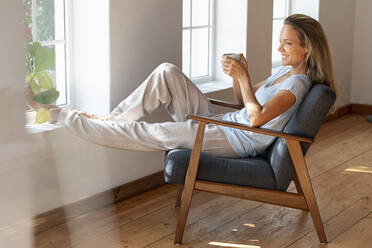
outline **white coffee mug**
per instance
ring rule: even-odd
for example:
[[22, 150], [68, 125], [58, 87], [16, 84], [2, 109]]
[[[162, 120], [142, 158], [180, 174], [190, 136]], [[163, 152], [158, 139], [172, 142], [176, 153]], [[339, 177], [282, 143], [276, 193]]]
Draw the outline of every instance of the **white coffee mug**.
[[228, 54], [224, 54], [222, 55], [230, 58], [231, 58], [240, 62], [241, 62], [241, 57], [242, 53], [226, 53]]

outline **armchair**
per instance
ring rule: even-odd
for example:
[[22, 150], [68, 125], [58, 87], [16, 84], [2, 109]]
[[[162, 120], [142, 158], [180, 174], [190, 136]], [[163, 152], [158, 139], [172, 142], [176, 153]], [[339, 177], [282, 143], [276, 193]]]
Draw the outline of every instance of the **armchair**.
[[[327, 240], [304, 157], [335, 99], [335, 94], [328, 86], [315, 83], [294, 114], [281, 132], [260, 128], [253, 128], [242, 124], [224, 121], [193, 115], [188, 115], [189, 118], [199, 121], [199, 126], [192, 152], [184, 149], [176, 149], [168, 152], [165, 161], [165, 182], [179, 185], [179, 196], [176, 202], [176, 206], [181, 206], [174, 242], [176, 244], [181, 243], [193, 192], [194, 189], [282, 206], [298, 209], [310, 212], [320, 242], [326, 244]], [[257, 157], [239, 158], [224, 158], [201, 153], [204, 131], [206, 123], [211, 123], [277, 137], [265, 153]], [[210, 99], [212, 103], [241, 109], [241, 106], [221, 101]], [[285, 192], [293, 179], [298, 193]]]

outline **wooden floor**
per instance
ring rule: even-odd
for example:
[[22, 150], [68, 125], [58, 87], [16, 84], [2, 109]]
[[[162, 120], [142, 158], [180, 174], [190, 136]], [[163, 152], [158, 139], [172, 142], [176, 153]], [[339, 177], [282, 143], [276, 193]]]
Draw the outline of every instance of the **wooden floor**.
[[[292, 248], [317, 247], [341, 248], [372, 247], [372, 124], [365, 121], [365, 115], [348, 115], [324, 124], [307, 154], [306, 159], [329, 243], [325, 245], [319, 244], [310, 215], [306, 212], [201, 192], [195, 191], [182, 246], [191, 248], [214, 247], [288, 247]], [[75, 209], [65, 209], [68, 221], [35, 233], [35, 247], [50, 248], [133, 248], [142, 247], [161, 248], [174, 247], [173, 242], [177, 211], [174, 207], [177, 190], [176, 186], [166, 185], [113, 205], [81, 214]], [[294, 190], [294, 186], [290, 185], [290, 190]]]

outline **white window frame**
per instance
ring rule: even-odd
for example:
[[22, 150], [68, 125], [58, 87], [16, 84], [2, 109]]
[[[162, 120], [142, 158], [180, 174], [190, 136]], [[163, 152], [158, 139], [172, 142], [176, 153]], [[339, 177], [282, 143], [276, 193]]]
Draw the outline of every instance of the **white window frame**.
[[[284, 21], [291, 13], [291, 0], [286, 0], [285, 3], [286, 4], [285, 9], [285, 15], [284, 17], [276, 18], [273, 17], [273, 24], [275, 20], [282, 20]], [[272, 68], [279, 67], [281, 64], [281, 60], [272, 60]], [[272, 49], [277, 49], [277, 47], [272, 47]]]
[[[196, 0], [190, 0], [190, 26], [186, 26], [182, 25], [182, 32], [185, 30], [190, 30], [190, 38], [189, 61], [189, 65], [182, 65], [182, 67], [188, 66], [189, 70], [189, 74], [185, 74], [195, 83], [198, 84], [209, 81], [213, 81], [214, 55], [214, 37], [215, 15], [215, 5], [214, 0], [208, 0], [209, 5], [208, 10], [208, 25], [192, 26], [192, 5], [193, 1], [198, 1]], [[207, 75], [199, 77], [191, 77], [192, 73], [192, 31], [196, 29], [200, 29], [201, 28], [208, 28], [208, 71]]]
[[65, 96], [64, 103], [58, 106], [65, 107], [69, 107], [70, 99], [69, 101], [70, 92], [70, 88], [68, 82], [69, 70], [68, 66], [69, 52], [69, 42], [67, 42], [69, 37], [68, 34], [68, 23], [69, 4], [68, 0], [59, 0], [63, 1], [64, 15], [63, 14], [64, 20], [64, 40], [56, 40], [44, 41], [38, 40], [37, 31], [37, 0], [31, 0], [31, 5], [32, 3], [31, 9], [32, 27], [31, 31], [32, 35], [32, 42], [39, 42], [43, 46], [54, 46], [64, 44], [64, 62], [65, 79], [64, 86]]

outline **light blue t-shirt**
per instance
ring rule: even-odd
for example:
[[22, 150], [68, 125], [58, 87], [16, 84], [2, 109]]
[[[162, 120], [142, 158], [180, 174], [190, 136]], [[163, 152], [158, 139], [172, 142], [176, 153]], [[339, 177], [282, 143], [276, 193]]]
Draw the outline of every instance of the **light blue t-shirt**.
[[[258, 102], [262, 106], [281, 90], [287, 90], [294, 94], [296, 98], [295, 104], [286, 111], [280, 115], [260, 127], [280, 131], [282, 130], [301, 102], [304, 97], [312, 86], [312, 84], [308, 76], [301, 74], [293, 75], [278, 84], [272, 85], [273, 82], [285, 75], [291, 70], [291, 66], [283, 66], [274, 74], [268, 78], [267, 82], [256, 91], [255, 95]], [[228, 127], [224, 127], [224, 131], [227, 139], [232, 146], [235, 152], [241, 157], [255, 156], [264, 152], [270, 144], [274, 141], [276, 137], [256, 133]], [[223, 120], [241, 123], [251, 126], [250, 121], [245, 108], [234, 112], [227, 113], [223, 116]]]

